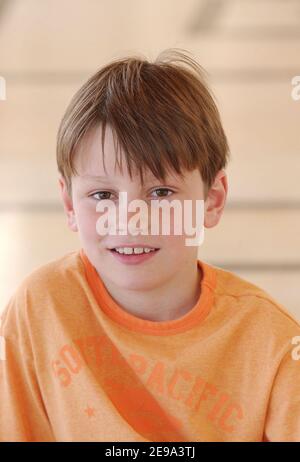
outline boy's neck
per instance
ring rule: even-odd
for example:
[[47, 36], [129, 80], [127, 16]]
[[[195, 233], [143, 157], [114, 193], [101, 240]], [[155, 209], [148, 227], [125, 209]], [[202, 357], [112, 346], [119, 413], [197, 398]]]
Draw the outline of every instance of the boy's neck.
[[109, 281], [101, 278], [108, 292], [118, 305], [127, 312], [132, 315], [145, 320], [156, 321], [170, 321], [180, 318], [189, 312], [195, 305], [199, 299], [201, 291], [201, 281], [203, 276], [202, 271], [198, 266], [196, 261], [196, 264], [188, 272], [187, 267], [177, 273], [168, 283], [157, 288], [145, 291], [141, 291], [127, 290], [116, 286]]

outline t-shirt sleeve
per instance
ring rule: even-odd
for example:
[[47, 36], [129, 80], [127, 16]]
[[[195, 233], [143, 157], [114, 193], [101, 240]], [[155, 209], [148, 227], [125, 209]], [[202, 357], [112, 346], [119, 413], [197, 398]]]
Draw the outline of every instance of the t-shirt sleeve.
[[[300, 442], [300, 361], [299, 346], [293, 345], [292, 338], [287, 351], [283, 356], [276, 373], [270, 395], [268, 410], [266, 417], [264, 433], [264, 441], [285, 442]], [[300, 337], [295, 337], [295, 340], [300, 339]]]
[[0, 318], [0, 442], [48, 442], [55, 441], [39, 387], [35, 367], [34, 358], [32, 350], [30, 330], [30, 319], [28, 319], [26, 290], [19, 290], [11, 297]]

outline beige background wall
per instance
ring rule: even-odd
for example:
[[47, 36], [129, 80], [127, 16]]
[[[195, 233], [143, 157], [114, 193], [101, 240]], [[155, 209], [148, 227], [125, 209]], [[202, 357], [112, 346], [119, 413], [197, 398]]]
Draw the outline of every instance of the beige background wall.
[[264, 288], [300, 320], [300, 101], [292, 99], [292, 78], [300, 73], [300, 2], [296, 0], [226, 0], [222, 1], [170, 0], [0, 0], [0, 76], [5, 77], [7, 89], [6, 100], [0, 103], [0, 311], [25, 275], [35, 268], [80, 246], [78, 238], [67, 227], [59, 194], [55, 158], [55, 143], [58, 124], [71, 97], [84, 81], [102, 65], [114, 58], [132, 54], [142, 54], [153, 60], [164, 48], [175, 47], [188, 49], [209, 73], [211, 86], [215, 94], [231, 149], [231, 161], [227, 170], [229, 183], [228, 201], [220, 225], [206, 231], [204, 244], [199, 250], [199, 257], [215, 265], [232, 271]]

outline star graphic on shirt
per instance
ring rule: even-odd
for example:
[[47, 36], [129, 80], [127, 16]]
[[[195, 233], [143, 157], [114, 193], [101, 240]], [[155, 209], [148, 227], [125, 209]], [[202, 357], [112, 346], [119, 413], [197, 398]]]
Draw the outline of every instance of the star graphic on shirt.
[[88, 406], [85, 410], [85, 411], [87, 414], [89, 418], [93, 416], [95, 416], [95, 409]]

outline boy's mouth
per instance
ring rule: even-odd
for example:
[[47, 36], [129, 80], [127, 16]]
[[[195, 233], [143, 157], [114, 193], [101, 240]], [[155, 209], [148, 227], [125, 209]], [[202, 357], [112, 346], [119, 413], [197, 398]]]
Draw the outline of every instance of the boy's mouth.
[[139, 246], [134, 246], [124, 246], [123, 247], [119, 246], [114, 248], [110, 248], [108, 249], [113, 255], [119, 261], [126, 264], [134, 264], [141, 263], [152, 258], [160, 249], [159, 248], [144, 246], [145, 247]]

